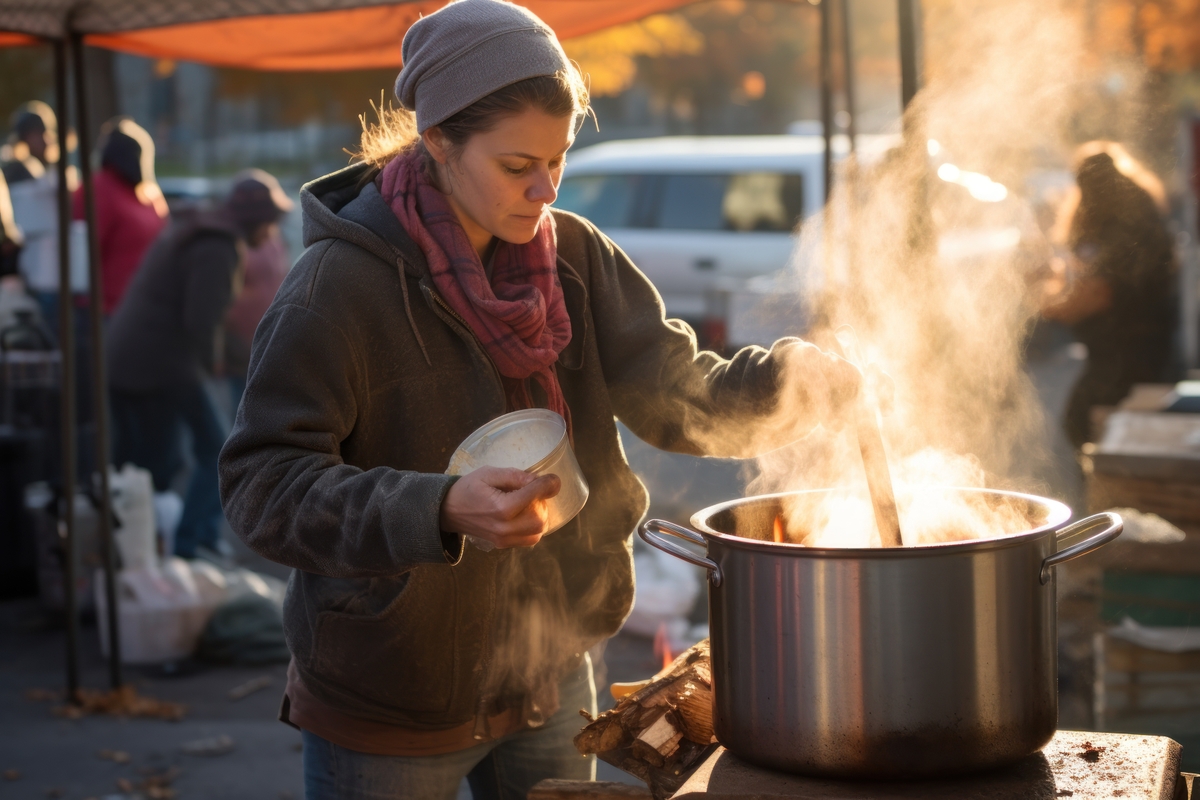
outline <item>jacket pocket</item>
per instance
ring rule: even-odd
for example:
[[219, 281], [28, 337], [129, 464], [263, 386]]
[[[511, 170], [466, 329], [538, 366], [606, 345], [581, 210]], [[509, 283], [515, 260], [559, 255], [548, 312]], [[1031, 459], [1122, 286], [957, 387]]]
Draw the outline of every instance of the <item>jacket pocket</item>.
[[448, 567], [414, 569], [404, 589], [376, 616], [323, 610], [317, 617], [315, 644], [311, 670], [321, 679], [336, 685], [341, 691], [394, 711], [411, 714], [417, 722], [430, 721], [428, 715], [444, 714], [452, 708], [459, 668], [455, 619], [457, 601], [454, 578]]

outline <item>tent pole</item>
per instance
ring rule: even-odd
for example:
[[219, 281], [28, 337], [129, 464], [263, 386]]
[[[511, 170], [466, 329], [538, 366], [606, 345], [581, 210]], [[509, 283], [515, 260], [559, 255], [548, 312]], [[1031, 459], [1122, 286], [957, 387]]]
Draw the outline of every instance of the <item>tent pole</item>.
[[846, 131], [849, 142], [849, 152], [853, 155], [856, 151], [857, 124], [856, 119], [856, 75], [853, 45], [852, 14], [851, 0], [842, 0], [841, 5], [842, 39], [844, 70], [844, 90], [849, 122]]
[[58, 530], [65, 554], [63, 561], [63, 585], [67, 632], [67, 700], [72, 703], [79, 702], [79, 628], [75, 570], [76, 538], [75, 496], [76, 492], [77, 450], [76, 388], [73, 301], [71, 293], [69, 232], [71, 219], [68, 184], [68, 90], [67, 43], [61, 38], [54, 41], [55, 102], [58, 119], [59, 156], [57, 166], [59, 283], [58, 292], [60, 367], [61, 461], [62, 483], [59, 501]]
[[113, 516], [108, 465], [110, 461], [110, 437], [105, 360], [102, 289], [97, 237], [96, 212], [91, 159], [92, 148], [83, 37], [81, 33], [72, 33], [70, 38], [72, 65], [74, 71], [82, 188], [87, 228], [87, 243], [93, 388], [97, 462], [99, 485], [99, 535], [105, 580], [106, 615], [109, 647], [109, 676], [111, 689], [117, 689], [123, 684], [116, 589], [115, 550], [112, 527]]
[[902, 110], [907, 109], [919, 89], [920, 77], [919, 63], [920, 33], [918, 29], [919, 0], [898, 0], [898, 13], [901, 79], [901, 90]]
[[820, 0], [819, 6], [820, 24], [819, 63], [820, 95], [820, 107], [824, 141], [823, 169], [824, 179], [824, 198], [827, 202], [832, 193], [832, 148], [833, 126], [832, 87], [832, 5], [835, 0]]

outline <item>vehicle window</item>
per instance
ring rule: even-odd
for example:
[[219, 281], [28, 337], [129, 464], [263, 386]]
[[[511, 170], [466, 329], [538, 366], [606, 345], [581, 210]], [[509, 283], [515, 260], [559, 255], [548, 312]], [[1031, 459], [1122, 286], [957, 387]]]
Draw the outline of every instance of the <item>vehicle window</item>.
[[582, 175], [565, 177], [561, 183], [554, 206], [581, 215], [601, 229], [626, 227], [631, 223], [641, 178], [633, 175]]
[[662, 188], [656, 228], [686, 230], [722, 230], [726, 228], [723, 212], [723, 200], [729, 178], [724, 175], [667, 175]]
[[656, 227], [664, 229], [790, 232], [803, 215], [802, 176], [767, 172], [754, 172], [720, 175], [667, 175], [664, 180]]

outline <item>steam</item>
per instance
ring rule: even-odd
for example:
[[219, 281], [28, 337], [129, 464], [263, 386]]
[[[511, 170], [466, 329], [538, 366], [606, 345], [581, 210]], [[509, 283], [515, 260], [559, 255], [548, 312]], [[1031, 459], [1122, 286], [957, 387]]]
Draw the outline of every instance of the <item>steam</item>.
[[[1031, 527], [1022, 507], [996, 507], [946, 495], [934, 503], [919, 488], [934, 485], [1042, 490], [1035, 476], [1049, 455], [1043, 410], [1022, 365], [1022, 347], [1037, 309], [1030, 286], [1052, 253], [1025, 195], [1028, 171], [1054, 153], [1061, 168], [1073, 146], [1070, 129], [1077, 117], [1091, 75], [1078, 20], [1056, 4], [1022, 0], [987, 4], [944, 4], [928, 38], [944, 47], [933, 61], [939, 66], [906, 114], [904, 144], [875, 165], [843, 164], [836, 189], [823, 220], [805, 225], [797, 260], [821, 286], [810, 313], [817, 322], [807, 338], [831, 349], [833, 329], [846, 323], [856, 327], [864, 356], [895, 378], [895, 404], [882, 421], [907, 544], [1016, 532]], [[789, 540], [859, 547], [878, 543], [863, 487], [862, 468], [853, 432], [820, 428], [802, 441], [759, 457], [752, 492], [846, 486], [846, 491], [815, 508], [808, 499], [785, 515]]]

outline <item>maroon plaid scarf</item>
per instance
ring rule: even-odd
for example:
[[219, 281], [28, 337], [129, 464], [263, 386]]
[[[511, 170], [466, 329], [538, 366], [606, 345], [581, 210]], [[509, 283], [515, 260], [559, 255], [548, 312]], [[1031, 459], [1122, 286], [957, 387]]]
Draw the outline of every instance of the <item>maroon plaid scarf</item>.
[[533, 239], [524, 245], [497, 241], [493, 257], [491, 283], [480, 259], [444, 195], [431, 182], [423, 166], [423, 156], [418, 150], [394, 159], [380, 173], [380, 193], [425, 256], [436, 289], [453, 311], [466, 321], [501, 374], [510, 410], [534, 407], [527, 379], [534, 378], [546, 393], [548, 408], [562, 415], [570, 428], [570, 415], [555, 372], [557, 357], [571, 340], [572, 331], [557, 270], [557, 247], [554, 220], [546, 212]]

